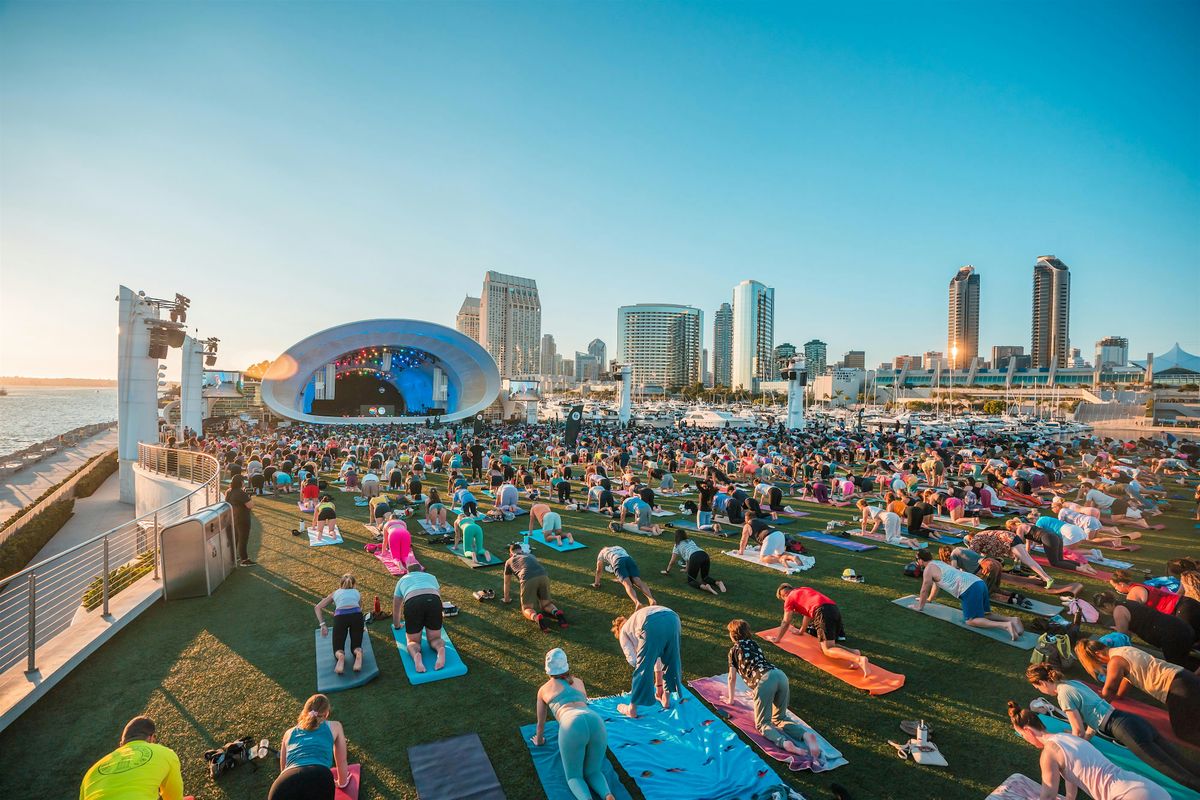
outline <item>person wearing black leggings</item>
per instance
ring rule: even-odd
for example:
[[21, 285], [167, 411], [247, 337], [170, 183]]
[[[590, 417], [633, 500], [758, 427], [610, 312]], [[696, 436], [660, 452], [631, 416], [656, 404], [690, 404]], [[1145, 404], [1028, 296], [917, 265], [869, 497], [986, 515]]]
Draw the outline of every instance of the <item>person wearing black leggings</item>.
[[661, 573], [668, 576], [677, 559], [685, 565], [688, 583], [694, 587], [711, 593], [715, 595], [727, 591], [722, 581], [712, 579], [709, 574], [711, 561], [709, 555], [690, 538], [685, 530], [677, 529], [675, 535], [675, 544], [666, 568]]
[[1072, 571], [1077, 571], [1082, 574], [1095, 575], [1097, 570], [1090, 564], [1069, 560], [1064, 557], [1064, 542], [1062, 536], [1058, 533], [1026, 522], [1010, 519], [1006, 524], [1006, 528], [1021, 536], [1028, 545], [1041, 545], [1043, 549], [1043, 556], [1049, 565], [1058, 569]]
[[332, 645], [335, 657], [335, 674], [343, 674], [345, 665], [345, 644], [348, 636], [350, 643], [350, 650], [354, 655], [353, 671], [361, 671], [363, 655], [362, 646], [365, 622], [361, 606], [361, 594], [356, 588], [356, 578], [348, 573], [342, 576], [339, 587], [314, 606], [322, 636], [329, 636], [329, 630], [324, 618], [324, 609], [331, 604], [334, 608], [334, 619]]
[[[344, 788], [349, 784], [351, 776], [348, 769], [346, 739], [341, 723], [329, 719], [331, 708], [328, 698], [322, 694], [316, 694], [307, 699], [294, 727], [284, 733], [279, 750], [281, 772], [269, 789], [268, 800], [334, 800], [335, 786]], [[331, 767], [336, 767], [337, 780]]]
[[1031, 685], [1044, 694], [1055, 698], [1074, 735], [1085, 739], [1093, 733], [1113, 740], [1127, 748], [1145, 763], [1180, 784], [1195, 791], [1200, 791], [1200, 764], [1159, 733], [1155, 727], [1138, 715], [1115, 708], [1084, 683], [1077, 681], [1066, 681], [1059, 670], [1046, 662], [1028, 666], [1026, 676]]
[[1177, 617], [1160, 612], [1142, 603], [1128, 600], [1117, 601], [1113, 593], [1101, 592], [1094, 596], [1093, 605], [1103, 613], [1111, 615], [1117, 632], [1139, 637], [1147, 643], [1162, 650], [1164, 660], [1194, 673], [1200, 663], [1191, 654], [1194, 641], [1191, 626]]

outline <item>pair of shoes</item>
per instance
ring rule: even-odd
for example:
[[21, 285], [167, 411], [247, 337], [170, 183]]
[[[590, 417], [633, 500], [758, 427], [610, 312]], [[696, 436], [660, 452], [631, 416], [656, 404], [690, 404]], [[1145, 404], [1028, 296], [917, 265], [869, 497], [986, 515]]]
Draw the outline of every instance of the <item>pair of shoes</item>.
[[238, 566], [246, 567], [247, 566], [254, 566], [257, 562], [247, 558], [248, 559], [243, 559], [238, 562]]
[[495, 592], [491, 589], [485, 589], [481, 590], [477, 590], [473, 595], [477, 601], [494, 600], [495, 598]]

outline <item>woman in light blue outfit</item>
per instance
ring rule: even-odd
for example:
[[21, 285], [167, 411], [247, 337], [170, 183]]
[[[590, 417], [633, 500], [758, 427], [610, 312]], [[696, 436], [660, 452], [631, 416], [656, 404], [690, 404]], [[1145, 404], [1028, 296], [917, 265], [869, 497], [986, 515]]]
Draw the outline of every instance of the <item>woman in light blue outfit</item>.
[[606, 800], [615, 800], [602, 771], [607, 747], [607, 734], [601, 716], [588, 706], [586, 693], [583, 681], [571, 674], [565, 652], [560, 648], [555, 648], [546, 653], [545, 670], [549, 678], [539, 689], [537, 697], [537, 726], [532, 741], [535, 746], [543, 746], [545, 725], [549, 714], [553, 714], [558, 723], [558, 746], [568, 786], [575, 800], [592, 800], [592, 792]]

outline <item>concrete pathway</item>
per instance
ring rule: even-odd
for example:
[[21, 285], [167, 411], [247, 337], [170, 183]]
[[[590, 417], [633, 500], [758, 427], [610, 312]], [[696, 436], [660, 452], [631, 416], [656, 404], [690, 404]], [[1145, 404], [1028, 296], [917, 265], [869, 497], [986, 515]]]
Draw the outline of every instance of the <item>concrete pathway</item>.
[[120, 482], [118, 473], [113, 473], [91, 497], [75, 499], [74, 514], [40, 551], [30, 563], [35, 564], [133, 519], [135, 515], [134, 506], [119, 501]]
[[112, 428], [80, 443], [79, 445], [48, 457], [37, 463], [19, 471], [4, 479], [0, 487], [0, 525], [23, 509], [52, 487], [67, 479], [92, 457], [117, 448], [118, 438], [116, 429]]

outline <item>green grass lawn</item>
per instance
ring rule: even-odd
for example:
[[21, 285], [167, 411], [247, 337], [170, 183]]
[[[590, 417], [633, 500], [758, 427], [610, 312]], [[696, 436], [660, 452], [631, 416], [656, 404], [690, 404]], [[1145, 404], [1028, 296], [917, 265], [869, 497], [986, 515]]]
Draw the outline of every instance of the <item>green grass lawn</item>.
[[[186, 789], [201, 798], [263, 798], [277, 773], [276, 765], [239, 769], [214, 783], [207, 777], [202, 752], [244, 734], [277, 742], [315, 688], [312, 604], [336, 587], [338, 575], [354, 572], [368, 604], [376, 594], [387, 604], [396, 581], [363, 549], [365, 509], [355, 508], [350, 494], [336, 492], [345, 545], [315, 548], [289, 533], [299, 518], [294, 495], [257, 499], [251, 549], [260, 566], [236, 571], [211, 598], [159, 603], [135, 621], [0, 736], [8, 767], [0, 773], [0, 796], [23, 797], [36, 785], [39, 797], [76, 797], [80, 778], [90, 764], [115, 746], [126, 719], [143, 712], [157, 719], [161, 741], [180, 753]], [[560, 644], [593, 697], [628, 691], [630, 671], [609, 631], [611, 618], [632, 608], [621, 587], [607, 579], [600, 590], [589, 588], [598, 546], [617, 541], [633, 555], [660, 602], [678, 611], [683, 621], [683, 663], [686, 680], [726, 671], [725, 622], [741, 616], [757, 631], [779, 621], [779, 604], [773, 596], [781, 574], [722, 556], [730, 542], [700, 536], [713, 559], [713, 574], [727, 582], [730, 592], [718, 598], [688, 588], [681, 575], [660, 576], [669, 554], [669, 535], [657, 540], [607, 532], [603, 517], [579, 512], [563, 518], [589, 549], [565, 554], [535, 547], [551, 576], [555, 598], [573, 623], [568, 631], [542, 634], [512, 606], [474, 601], [472, 591], [501, 587], [500, 568], [473, 571], [441, 547], [414, 536], [420, 559], [442, 582], [444, 596], [463, 610], [446, 625], [470, 669], [466, 677], [415, 687], [406, 680], [386, 622], [368, 627], [382, 676], [364, 688], [331, 695], [335, 717], [345, 723], [352, 761], [363, 764], [363, 798], [414, 798], [407, 747], [470, 731], [478, 732], [510, 799], [543, 796], [517, 727], [532, 721], [545, 651]], [[764, 649], [791, 678], [793, 709], [844, 753], [850, 765], [822, 775], [776, 771], [811, 800], [828, 797], [830, 782], [842, 783], [857, 798], [981, 798], [1012, 772], [1036, 772], [1036, 752], [1013, 734], [1003, 713], [1006, 699], [1027, 702], [1034, 694], [1022, 676], [1029, 654], [891, 604], [891, 599], [918, 589], [901, 571], [907, 555], [888, 547], [860, 554], [811, 543], [817, 566], [797, 579], [828, 594], [841, 605], [851, 642], [878, 663], [908, 677], [901, 691], [872, 698], [764, 642]], [[1168, 558], [1197, 551], [1187, 503], [1176, 501], [1163, 532], [1147, 534], [1134, 561], [1160, 572]], [[927, 719], [951, 768], [922, 768], [897, 758], [886, 739], [901, 740], [901, 719]], [[484, 526], [489, 547], [499, 552], [527, 525], [526, 519]], [[788, 529], [821, 529], [829, 519], [848, 519], [852, 510], [819, 510]], [[845, 584], [838, 576], [849, 565], [867, 577], [866, 585]]]

